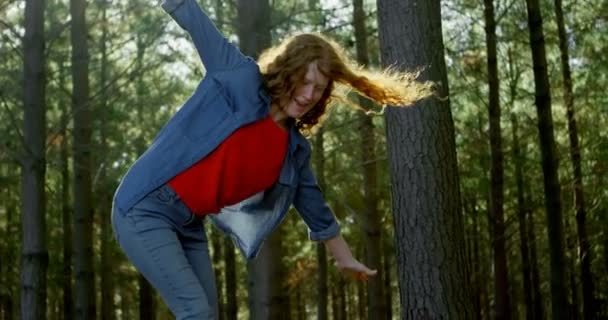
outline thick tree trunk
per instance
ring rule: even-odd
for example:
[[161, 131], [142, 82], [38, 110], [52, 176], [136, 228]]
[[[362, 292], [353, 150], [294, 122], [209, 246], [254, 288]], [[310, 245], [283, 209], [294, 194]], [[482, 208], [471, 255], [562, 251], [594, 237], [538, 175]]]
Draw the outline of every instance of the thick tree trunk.
[[494, 259], [495, 305], [495, 319], [511, 319], [511, 314], [506, 247], [504, 215], [503, 205], [504, 199], [504, 178], [501, 124], [501, 113], [499, 95], [499, 84], [497, 60], [497, 51], [496, 26], [493, 0], [484, 0], [485, 32], [486, 36], [489, 95], [488, 109], [489, 113], [491, 162], [490, 175], [491, 185], [490, 209], [492, 214], [494, 227], [493, 255]]
[[583, 298], [583, 314], [585, 320], [595, 319], [595, 302], [593, 277], [591, 271], [591, 262], [593, 257], [590, 248], [586, 227], [586, 207], [584, 197], [584, 190], [581, 165], [582, 164], [574, 102], [573, 83], [569, 62], [570, 62], [567, 36], [565, 28], [564, 17], [561, 0], [554, 0], [555, 13], [558, 29], [561, 58], [561, 68], [563, 77], [564, 93], [564, 101], [566, 109], [570, 147], [570, 156], [574, 178], [574, 190], [575, 210], [578, 239], [578, 251], [580, 262], [580, 268]]
[[[383, 319], [387, 313], [384, 298], [382, 282], [383, 272], [381, 261], [382, 254], [381, 245], [381, 217], [378, 208], [376, 156], [375, 148], [376, 144], [374, 133], [374, 127], [371, 117], [362, 113], [358, 114], [360, 124], [359, 131], [361, 139], [361, 159], [364, 181], [363, 186], [365, 207], [363, 217], [364, 215], [363, 231], [365, 235], [365, 253], [367, 266], [378, 271], [376, 276], [369, 279], [367, 289], [367, 319]], [[367, 41], [366, 15], [363, 6], [363, 0], [353, 0], [353, 20], [357, 59], [360, 64], [367, 66], [369, 62], [369, 57]], [[372, 109], [370, 101], [360, 97], [359, 102], [366, 109]]]
[[72, 98], [73, 130], [73, 163], [74, 181], [73, 185], [74, 199], [74, 213], [73, 222], [74, 242], [75, 302], [75, 319], [89, 320], [95, 318], [95, 288], [93, 264], [93, 223], [92, 192], [91, 133], [92, 129], [91, 110], [89, 95], [89, 56], [87, 40], [87, 28], [85, 19], [86, 1], [82, 0], [70, 0], [70, 11], [72, 20], [71, 27], [72, 69], [72, 85], [73, 89]]
[[[398, 279], [400, 285], [401, 319], [469, 319], [473, 317], [473, 302], [470, 290], [459, 193], [453, 123], [448, 100], [428, 99], [409, 109], [390, 108], [386, 113], [389, 162], [392, 181], [393, 210], [396, 230]], [[440, 1], [378, 0], [379, 33], [383, 64], [402, 70], [428, 66], [421, 78], [441, 84], [438, 95], [448, 97], [447, 75], [443, 52]]]
[[566, 279], [564, 269], [564, 251], [562, 205], [560, 196], [561, 192], [558, 174], [558, 161], [556, 150], [551, 109], [551, 96], [548, 75], [541, 13], [538, 0], [526, 0], [530, 33], [530, 43], [532, 54], [535, 85], [535, 101], [537, 112], [542, 164], [544, 178], [545, 200], [545, 206], [547, 221], [551, 267], [551, 285], [552, 319], [566, 319], [568, 315], [568, 304], [566, 296]]
[[[327, 320], [328, 318], [327, 310], [328, 296], [328, 278], [327, 255], [325, 245], [324, 243], [318, 242], [316, 246], [318, 269], [317, 274], [318, 278], [317, 287], [317, 295], [316, 299], [317, 303], [317, 320]], [[314, 146], [314, 164], [319, 186], [321, 190], [325, 190], [325, 165], [324, 142], [324, 131], [322, 126], [315, 135]]]
[[23, 77], [24, 81], [23, 94], [24, 119], [23, 126], [23, 137], [25, 154], [21, 160], [22, 224], [21, 265], [21, 308], [20, 319], [46, 319], [48, 250], [46, 243], [46, 207], [45, 180], [46, 162], [45, 158], [46, 142], [46, 120], [45, 87], [46, 86], [44, 20], [45, 2], [41, 0], [26, 0], [25, 5], [25, 34], [23, 38]]

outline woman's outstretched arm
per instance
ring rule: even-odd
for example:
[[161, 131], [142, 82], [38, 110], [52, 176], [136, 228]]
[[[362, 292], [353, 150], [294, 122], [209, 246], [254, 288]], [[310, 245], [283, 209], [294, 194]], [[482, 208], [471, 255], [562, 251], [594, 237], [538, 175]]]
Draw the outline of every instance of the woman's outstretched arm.
[[219, 31], [207, 15], [203, 11], [195, 0], [165, 0], [162, 4], [163, 9], [184, 29], [189, 33], [207, 72], [213, 72], [221, 70], [231, 69], [235, 67], [246, 60], [245, 56], [241, 53], [239, 49], [227, 40]]
[[376, 270], [372, 270], [354, 258], [346, 242], [341, 235], [337, 236], [324, 241], [327, 248], [331, 255], [336, 260], [336, 266], [340, 271], [354, 275], [357, 279], [366, 281], [369, 276], [374, 276], [377, 272]]

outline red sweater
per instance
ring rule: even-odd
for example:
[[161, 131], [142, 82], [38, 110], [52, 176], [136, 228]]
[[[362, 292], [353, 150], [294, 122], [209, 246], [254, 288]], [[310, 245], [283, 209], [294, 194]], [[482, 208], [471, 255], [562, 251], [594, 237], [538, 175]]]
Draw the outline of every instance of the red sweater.
[[279, 176], [287, 149], [288, 132], [275, 123], [270, 115], [266, 118], [239, 128], [206, 157], [196, 163], [170, 180], [169, 184], [180, 197], [185, 204], [196, 214], [200, 216], [212, 213], [218, 213], [222, 207], [234, 204], [270, 187], [275, 183]]

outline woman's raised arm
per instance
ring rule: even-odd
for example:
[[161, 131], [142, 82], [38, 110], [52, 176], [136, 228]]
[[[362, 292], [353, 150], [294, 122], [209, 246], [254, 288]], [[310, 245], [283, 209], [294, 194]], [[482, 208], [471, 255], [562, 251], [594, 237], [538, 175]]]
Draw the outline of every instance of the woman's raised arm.
[[241, 53], [239, 49], [227, 40], [219, 31], [207, 15], [203, 11], [195, 0], [165, 0], [162, 4], [163, 9], [185, 30], [189, 33], [207, 72], [212, 72], [234, 68], [246, 60], [245, 56]]

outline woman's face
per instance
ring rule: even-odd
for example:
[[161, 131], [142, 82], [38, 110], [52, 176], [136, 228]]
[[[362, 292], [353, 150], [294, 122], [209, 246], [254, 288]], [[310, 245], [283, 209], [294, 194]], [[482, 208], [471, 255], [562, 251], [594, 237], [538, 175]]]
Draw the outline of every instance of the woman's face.
[[297, 85], [292, 98], [288, 102], [283, 110], [290, 118], [300, 118], [314, 107], [320, 99], [330, 80], [318, 70], [317, 63], [313, 62], [308, 65], [308, 68], [302, 82]]

